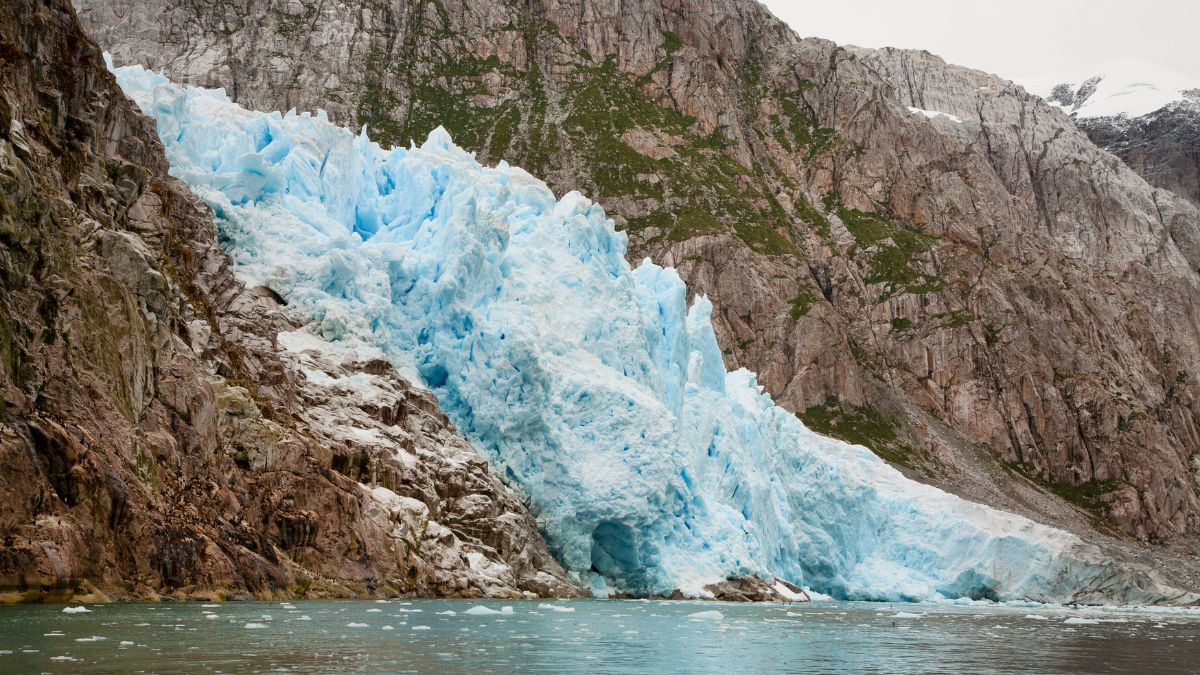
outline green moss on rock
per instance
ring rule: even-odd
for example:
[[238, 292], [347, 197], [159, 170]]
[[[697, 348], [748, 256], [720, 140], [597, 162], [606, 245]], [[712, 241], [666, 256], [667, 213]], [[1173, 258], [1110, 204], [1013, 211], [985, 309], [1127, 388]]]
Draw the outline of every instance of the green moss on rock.
[[910, 446], [902, 442], [896, 434], [897, 421], [870, 407], [852, 404], [830, 395], [823, 404], [808, 408], [798, 415], [809, 429], [847, 442], [866, 446], [883, 459], [905, 467], [912, 467], [918, 453]]

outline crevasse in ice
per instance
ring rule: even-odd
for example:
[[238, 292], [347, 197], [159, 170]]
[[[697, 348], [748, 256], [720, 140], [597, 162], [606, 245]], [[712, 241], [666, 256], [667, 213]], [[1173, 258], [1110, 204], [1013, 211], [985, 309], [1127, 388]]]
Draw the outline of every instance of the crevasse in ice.
[[700, 296], [687, 308], [685, 286], [675, 272], [647, 261], [632, 270], [625, 260], [626, 241], [599, 207], [574, 191], [560, 200], [540, 181], [507, 164], [484, 168], [439, 129], [419, 148], [384, 150], [367, 138], [330, 124], [323, 115], [246, 112], [219, 91], [177, 86], [138, 67], [115, 69], [121, 86], [157, 124], [174, 175], [186, 181], [214, 209], [221, 241], [245, 280], [268, 286], [311, 321], [309, 329], [327, 339], [379, 348], [405, 372], [435, 391], [447, 414], [505, 479], [525, 492], [552, 549], [567, 569], [597, 587], [641, 594], [703, 594], [708, 583], [745, 575], [774, 576], [846, 599], [934, 599], [960, 596], [1065, 600], [1089, 592], [1136, 600], [1137, 594], [1073, 535], [964, 500], [905, 478], [866, 449], [811, 433], [795, 416], [776, 406], [746, 370], [726, 372], [710, 323], [711, 304]]

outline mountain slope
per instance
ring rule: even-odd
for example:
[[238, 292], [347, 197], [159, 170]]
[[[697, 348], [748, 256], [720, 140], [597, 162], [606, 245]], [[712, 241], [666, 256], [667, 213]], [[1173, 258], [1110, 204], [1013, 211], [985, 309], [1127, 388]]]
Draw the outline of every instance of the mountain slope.
[[415, 0], [372, 4], [239, 2], [192, 3], [79, 0], [83, 20], [117, 61], [163, 68], [176, 80], [226, 88], [234, 99], [256, 109], [324, 108], [339, 123], [367, 127], [382, 142], [423, 139], [438, 123], [487, 162], [508, 159], [545, 178], [558, 193], [578, 188], [597, 200], [629, 235], [631, 255], [678, 267], [691, 292], [709, 296], [726, 365], [750, 367], [780, 404], [799, 413], [813, 428], [867, 444], [900, 467], [967, 496], [1084, 532], [1097, 522], [1149, 540], [1196, 533], [1200, 503], [1193, 461], [1200, 446], [1198, 387], [1190, 373], [1200, 372], [1200, 313], [1196, 208], [1146, 182], [1087, 141], [1066, 116], [1005, 82], [914, 52], [849, 50], [821, 40], [802, 40], [756, 3], [741, 0], [635, 1], [609, 7], [568, 0], [536, 3]]
[[1200, 82], [1151, 63], [1129, 59], [1019, 80], [1029, 91], [1068, 112], [1094, 143], [1118, 156], [1153, 185], [1172, 191], [1200, 206]]
[[179, 182], [171, 178], [152, 124], [122, 95], [67, 1], [16, 0], [0, 7], [0, 368], [0, 601], [153, 597], [385, 595], [408, 594], [465, 596], [579, 593], [552, 558], [518, 495], [501, 485], [444, 416], [430, 393], [414, 388], [376, 354], [340, 351], [325, 341], [294, 335], [291, 317], [267, 292], [248, 290], [235, 278], [212, 227], [212, 214]]

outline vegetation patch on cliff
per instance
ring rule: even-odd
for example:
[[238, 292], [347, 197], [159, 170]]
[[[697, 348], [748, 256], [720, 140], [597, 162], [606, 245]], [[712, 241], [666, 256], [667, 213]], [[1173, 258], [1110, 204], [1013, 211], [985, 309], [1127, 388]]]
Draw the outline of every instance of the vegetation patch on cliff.
[[836, 193], [830, 192], [824, 198], [826, 209], [836, 213], [849, 233], [854, 237], [857, 247], [868, 255], [866, 284], [882, 284], [886, 287], [877, 300], [881, 302], [901, 293], [923, 294], [937, 292], [945, 288], [945, 279], [939, 275], [921, 271], [919, 258], [933, 250], [938, 241], [936, 237], [900, 226], [884, 215], [846, 207]]
[[915, 449], [901, 441], [896, 432], [897, 424], [896, 420], [871, 407], [852, 404], [830, 395], [822, 404], [809, 407], [798, 415], [807, 427], [815, 432], [867, 447], [880, 457], [894, 464], [910, 468], [914, 466], [918, 453]]

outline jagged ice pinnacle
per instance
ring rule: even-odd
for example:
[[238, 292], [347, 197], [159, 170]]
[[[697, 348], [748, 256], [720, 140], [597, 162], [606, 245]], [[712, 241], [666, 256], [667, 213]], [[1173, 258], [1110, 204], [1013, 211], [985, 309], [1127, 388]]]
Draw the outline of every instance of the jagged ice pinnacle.
[[594, 587], [635, 593], [704, 595], [705, 584], [743, 575], [775, 576], [837, 597], [862, 599], [1019, 598], [1060, 601], [1086, 596], [1125, 601], [1146, 600], [1145, 586], [1067, 533], [967, 501], [908, 479], [864, 448], [815, 434], [769, 398], [746, 369], [727, 373], [710, 323], [711, 304], [700, 296], [687, 308], [685, 287], [675, 271], [646, 261], [633, 270], [625, 260], [626, 240], [599, 207], [574, 191], [557, 200], [544, 184], [514, 166], [483, 167], [438, 128], [420, 148], [387, 150], [316, 115], [243, 111], [220, 91], [183, 87], [135, 66], [115, 70], [122, 87], [157, 124], [174, 175], [187, 182], [215, 211], [220, 239], [244, 280], [276, 290], [324, 338], [381, 350], [405, 373], [432, 389], [457, 427], [508, 481], [524, 491], [551, 547], [568, 571]]

